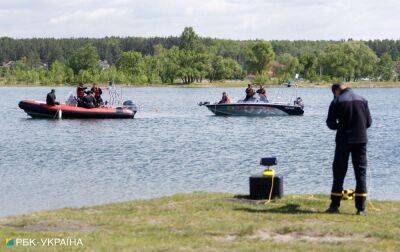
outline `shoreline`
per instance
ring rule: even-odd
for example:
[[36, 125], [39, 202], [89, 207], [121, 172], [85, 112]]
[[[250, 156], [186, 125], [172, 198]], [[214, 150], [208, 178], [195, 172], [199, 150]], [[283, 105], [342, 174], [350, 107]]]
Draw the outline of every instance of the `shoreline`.
[[[39, 239], [54, 237], [64, 238], [69, 237], [81, 239], [85, 250], [106, 250], [112, 248], [116, 250], [128, 250], [133, 248], [138, 251], [150, 250], [189, 251], [276, 250], [285, 250], [342, 251], [348, 249], [351, 243], [351, 250], [365, 250], [365, 244], [371, 250], [398, 250], [400, 246], [400, 231], [397, 226], [400, 220], [400, 201], [372, 201], [373, 205], [367, 204], [368, 216], [355, 216], [354, 201], [343, 201], [340, 214], [327, 214], [323, 213], [329, 204], [329, 195], [288, 195], [268, 203], [264, 201], [251, 201], [240, 195], [221, 193], [212, 193], [199, 192], [195, 193], [180, 194], [147, 200], [138, 200], [79, 208], [64, 208], [56, 210], [44, 211], [18, 216], [0, 218], [0, 239], [30, 238]], [[57, 251], [66, 251], [66, 246], [51, 247]]]
[[[225, 82], [215, 82], [211, 83], [207, 82], [202, 83], [182, 84], [178, 83], [170, 84], [116, 84], [117, 86], [127, 88], [131, 87], [134, 88], [141, 88], [145, 87], [154, 88], [160, 87], [183, 88], [220, 88], [227, 87], [225, 88], [240, 87], [245, 87], [250, 83], [247, 81], [227, 81]], [[400, 88], [400, 81], [396, 82], [383, 82], [363, 81], [358, 82], [344, 82], [345, 85], [352, 88]], [[8, 84], [0, 83], [0, 88], [5, 87], [75, 87], [75, 85], [65, 85], [61, 84], [53, 85], [48, 85], [28, 83], [18, 83]], [[301, 82], [296, 82], [297, 86], [300, 88], [326, 88], [330, 87], [332, 83], [325, 82], [321, 83]], [[286, 87], [285, 85], [281, 84], [265, 84], [264, 87], [269, 88], [273, 88]], [[99, 86], [107, 86], [107, 83], [100, 83]], [[254, 84], [255, 87], [259, 85]], [[89, 84], [85, 84], [88, 86]]]

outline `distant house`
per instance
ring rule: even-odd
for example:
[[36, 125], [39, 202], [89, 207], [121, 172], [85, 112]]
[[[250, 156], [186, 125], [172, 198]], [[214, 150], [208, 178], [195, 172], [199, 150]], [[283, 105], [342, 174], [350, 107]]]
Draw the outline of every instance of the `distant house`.
[[102, 69], [103, 70], [110, 68], [110, 65], [107, 60], [99, 60], [98, 63], [99, 65]]

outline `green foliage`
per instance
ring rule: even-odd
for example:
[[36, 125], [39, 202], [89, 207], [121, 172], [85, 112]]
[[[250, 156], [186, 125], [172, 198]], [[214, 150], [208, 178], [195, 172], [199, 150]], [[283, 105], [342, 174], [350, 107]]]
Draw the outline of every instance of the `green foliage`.
[[218, 80], [231, 79], [241, 79], [244, 77], [244, 73], [242, 69], [242, 68], [238, 62], [230, 58], [224, 58], [221, 56], [214, 56], [212, 60], [211, 65], [209, 72], [207, 76], [210, 81], [210, 82]]
[[127, 51], [129, 52], [123, 52], [118, 60], [116, 64], [118, 70], [120, 70], [128, 74], [133, 75], [139, 75], [143, 74], [145, 69], [145, 65], [142, 56], [139, 52], [131, 51]]
[[199, 49], [200, 45], [200, 39], [196, 33], [194, 31], [192, 27], [185, 27], [179, 39], [179, 49], [183, 50], [192, 51], [194, 50], [195, 51]]
[[261, 73], [267, 70], [268, 65], [274, 60], [275, 55], [270, 42], [264, 41], [256, 41], [251, 43], [250, 43], [247, 50], [247, 58], [246, 63], [249, 71], [252, 72], [260, 74]]
[[300, 66], [299, 62], [297, 58], [287, 53], [283, 53], [283, 54], [278, 55], [277, 60], [278, 64], [275, 68], [276, 73], [278, 78], [282, 81], [288, 81], [294, 78], [295, 74], [299, 72]]
[[351, 56], [344, 51], [340, 45], [332, 45], [327, 48], [324, 54], [321, 55], [320, 60], [320, 64], [324, 75], [327, 75], [333, 78], [337, 78], [343, 80], [350, 80], [354, 73], [353, 68], [354, 70], [355, 60]]
[[357, 80], [364, 77], [372, 77], [374, 73], [374, 67], [378, 60], [378, 58], [374, 52], [366, 45], [364, 43], [358, 42], [349, 42], [345, 44], [349, 49], [348, 50], [355, 59], [356, 62], [354, 72], [354, 80]]
[[377, 61], [377, 57], [371, 49], [361, 42], [346, 42], [336, 45], [330, 45], [320, 57], [319, 65], [323, 70], [323, 74], [335, 78], [346, 81], [357, 80], [361, 78], [372, 77], [374, 66]]
[[27, 58], [26, 56], [26, 64], [31, 68], [39, 68], [41, 63], [41, 62], [39, 54], [35, 51], [30, 51], [28, 54]]
[[191, 50], [180, 50], [178, 60], [179, 61], [177, 75], [181, 79], [184, 84], [192, 83], [196, 81], [200, 83], [205, 76], [206, 76], [209, 71], [210, 65], [210, 58], [208, 54], [202, 53], [197, 53]]
[[122, 71], [124, 73], [124, 77], [128, 77], [129, 83], [147, 83], [148, 81], [148, 76], [146, 76], [146, 64], [141, 54], [141, 53], [133, 51], [129, 51], [127, 52], [123, 52], [118, 60], [116, 64], [118, 70]]
[[300, 66], [300, 74], [303, 78], [307, 79], [312, 80], [316, 79], [317, 75], [318, 59], [316, 55], [312, 53], [308, 52], [305, 52], [300, 54], [298, 58]]
[[187, 84], [195, 82], [201, 82], [203, 78], [207, 75], [209, 71], [211, 66], [210, 57], [204, 48], [199, 37], [194, 31], [192, 27], [186, 27], [182, 33], [179, 39], [180, 43], [179, 45], [178, 58], [178, 63], [177, 76], [181, 79], [184, 84]]
[[253, 83], [254, 84], [258, 84], [256, 85], [260, 84], [263, 85], [268, 84], [271, 80], [270, 76], [266, 73], [258, 73], [254, 76]]
[[399, 58], [395, 63], [395, 70], [396, 76], [398, 81], [400, 81], [400, 55]]
[[159, 71], [159, 75], [161, 79], [162, 83], [173, 83], [178, 76], [179, 63], [179, 59], [180, 55], [179, 50], [177, 47], [172, 47], [171, 49], [167, 50], [163, 47], [160, 44], [156, 49], [155, 56], [158, 62]]
[[144, 57], [145, 73], [146, 77], [147, 75], [148, 83], [158, 84], [162, 83], [162, 81], [160, 75], [160, 66], [159, 61], [157, 57], [145, 56], [147, 57]]
[[[302, 78], [311, 81], [356, 81], [364, 78], [384, 80], [400, 79], [400, 41], [388, 40], [364, 41], [265, 41], [241, 41], [198, 37], [192, 27], [186, 27], [180, 37], [128, 38], [109, 37], [98, 39], [85, 38], [71, 39], [24, 39], [0, 38], [0, 62], [5, 63], [0, 69], [0, 76], [5, 83], [61, 84], [79, 82], [106, 82], [111, 79], [118, 83], [132, 84], [139, 83], [168, 83], [181, 82], [185, 84], [200, 82], [206, 78], [213, 82], [234, 79], [242, 79], [249, 74], [255, 74], [255, 83], [290, 80], [298, 72]], [[99, 59], [107, 61], [110, 65], [102, 68], [99, 64]]]
[[87, 46], [82, 47], [75, 51], [69, 59], [68, 61], [68, 65], [74, 72], [76, 74], [80, 73], [82, 71], [87, 71], [92, 73], [100, 68], [98, 63], [99, 57], [97, 51], [97, 50], [94, 46], [90, 45], [85, 45]]
[[395, 64], [392, 60], [390, 55], [388, 53], [384, 53], [379, 60], [379, 61], [376, 67], [376, 75], [378, 79], [386, 81], [392, 80], [394, 78], [395, 70]]

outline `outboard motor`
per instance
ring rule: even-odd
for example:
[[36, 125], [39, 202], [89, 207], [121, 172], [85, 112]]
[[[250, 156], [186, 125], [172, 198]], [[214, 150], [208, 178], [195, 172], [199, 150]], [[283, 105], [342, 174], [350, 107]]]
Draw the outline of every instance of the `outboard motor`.
[[136, 111], [134, 112], [138, 111], [138, 107], [133, 101], [129, 100], [125, 101], [123, 103], [123, 108], [128, 109], [132, 111]]
[[201, 106], [209, 105], [211, 103], [207, 101], [203, 102], [199, 102], [198, 105]]

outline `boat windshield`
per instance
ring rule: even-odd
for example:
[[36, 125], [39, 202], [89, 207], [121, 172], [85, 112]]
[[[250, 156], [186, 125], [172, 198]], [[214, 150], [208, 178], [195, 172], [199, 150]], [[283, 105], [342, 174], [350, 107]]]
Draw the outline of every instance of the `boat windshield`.
[[262, 95], [255, 94], [253, 97], [247, 100], [245, 100], [245, 98], [238, 100], [237, 103], [269, 103], [269, 101], [267, 97]]

